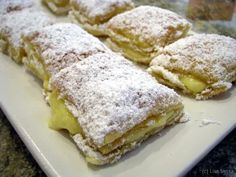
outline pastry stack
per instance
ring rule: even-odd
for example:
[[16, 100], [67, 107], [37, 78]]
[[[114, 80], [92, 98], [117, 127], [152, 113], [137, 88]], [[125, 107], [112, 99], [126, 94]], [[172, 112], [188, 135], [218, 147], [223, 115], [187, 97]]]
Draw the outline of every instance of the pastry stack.
[[50, 18], [47, 14], [43, 12], [38, 10], [34, 2], [30, 0], [2, 0], [0, 3], [0, 22], [1, 20], [0, 29], [0, 46], [3, 53], [7, 54], [18, 63], [21, 63], [24, 56], [26, 56], [23, 48], [23, 44], [21, 40], [21, 35], [30, 31], [42, 28], [42, 27], [53, 24], [54, 20]]
[[[27, 29], [28, 21], [33, 17], [29, 16], [22, 16], [25, 18], [21, 22], [22, 27], [17, 32], [17, 40], [25, 54], [20, 57], [20, 61], [23, 61], [25, 67], [37, 77], [43, 81], [43, 85], [52, 113], [49, 123], [49, 127], [58, 130], [64, 129], [68, 132], [85, 156], [87, 161], [93, 164], [100, 165], [117, 161], [123, 154], [138, 146], [142, 141], [166, 127], [173, 124], [180, 119], [183, 114], [183, 104], [180, 96], [172, 90], [156, 82], [154, 78], [146, 72], [140, 69], [132, 63], [120, 55], [113, 52], [97, 39], [75, 24], [67, 23], [60, 23], [50, 24], [34, 29]], [[33, 20], [47, 23], [47, 19], [41, 21], [41, 16]], [[17, 13], [29, 12], [29, 10], [19, 10]], [[13, 12], [9, 12], [6, 16], [15, 16]], [[17, 23], [16, 18], [11, 18], [15, 23], [11, 22], [12, 25]], [[8, 42], [14, 35], [9, 35]], [[3, 26], [1, 32], [7, 27]], [[17, 28], [13, 25], [12, 30]], [[30, 26], [37, 26], [33, 24]]]
[[59, 15], [66, 15], [71, 8], [70, 5], [70, 0], [42, 0], [42, 3], [46, 5], [54, 14]]
[[[26, 68], [42, 81], [46, 99], [50, 106], [52, 115], [49, 121], [49, 127], [56, 130], [66, 130], [90, 164], [101, 165], [116, 162], [122, 155], [138, 146], [144, 140], [168, 126], [176, 123], [184, 115], [182, 99], [171, 87], [193, 96], [198, 99], [206, 99], [228, 90], [236, 79], [236, 43], [234, 39], [223, 36], [211, 34], [202, 34], [188, 35], [191, 25], [187, 20], [173, 12], [156, 7], [142, 6], [134, 8], [134, 4], [129, 0], [73, 0], [69, 3], [68, 1], [52, 0], [44, 1], [56, 14], [66, 10], [68, 6], [72, 9], [69, 13], [70, 17], [81, 25], [84, 29], [73, 23], [57, 23], [42, 12], [29, 0], [0, 1], [1, 13], [0, 37], [1, 41], [1, 50], [19, 63], [23, 63]], [[144, 64], [149, 66], [146, 72], [131, 61]], [[100, 36], [106, 36], [106, 43], [108, 47], [93, 35]], [[92, 35], [85, 31], [89, 31]]]

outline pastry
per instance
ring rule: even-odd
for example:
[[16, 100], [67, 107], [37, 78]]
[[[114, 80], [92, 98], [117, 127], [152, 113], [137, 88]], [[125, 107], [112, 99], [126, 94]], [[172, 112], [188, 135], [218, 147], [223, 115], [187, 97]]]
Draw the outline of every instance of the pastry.
[[106, 24], [106, 31], [109, 36], [107, 42], [110, 47], [116, 51], [123, 53], [123, 55], [130, 59], [140, 63], [149, 64], [152, 58], [157, 55], [158, 51], [165, 46], [169, 44], [186, 35], [191, 27], [190, 23], [182, 17], [168, 10], [162, 9], [157, 7], [147, 6], [140, 6], [132, 10], [125, 12], [114, 17]]
[[33, 0], [0, 0], [0, 15], [1, 15], [12, 12], [17, 11], [18, 11], [22, 10], [26, 8], [30, 8], [35, 6], [35, 4]]
[[53, 20], [47, 16], [44, 12], [38, 11], [35, 10], [37, 9], [31, 8], [27, 9], [27, 8], [20, 11], [16, 11], [2, 15], [0, 18], [1, 22], [0, 27], [0, 31], [1, 51], [2, 51], [6, 54], [7, 54], [18, 63], [21, 63], [22, 59], [25, 55], [25, 50], [24, 52], [23, 47], [21, 39], [21, 35], [36, 29], [39, 29], [45, 26], [53, 24]]
[[168, 125], [174, 124], [183, 115], [183, 107], [181, 98], [172, 90], [156, 82], [154, 78], [147, 73], [139, 69], [130, 62], [119, 55], [111, 53], [98, 53], [90, 56], [85, 60], [74, 64], [62, 70], [50, 79], [53, 92], [49, 95], [49, 102], [52, 109], [52, 116], [48, 126], [57, 130], [64, 129], [68, 130], [79, 148], [85, 156], [87, 162], [97, 165], [116, 162], [123, 154], [139, 145], [144, 140], [151, 135], [156, 133]]
[[148, 70], [152, 75], [156, 77], [158, 81], [167, 85], [171, 87], [179, 89], [186, 93], [193, 95], [197, 99], [206, 99], [219, 94], [228, 90], [232, 86], [232, 82], [236, 80], [236, 40], [229, 37], [224, 36], [215, 34], [196, 34], [191, 36], [181, 39], [170, 45], [165, 47], [160, 53], [160, 55], [153, 59]]
[[71, 0], [71, 6], [72, 10], [69, 14], [69, 16], [73, 22], [81, 24], [82, 27], [86, 30], [94, 35], [99, 36], [107, 35], [104, 32], [104, 24], [110, 19], [114, 16], [125, 11], [132, 9], [134, 6], [132, 0]]
[[97, 39], [88, 33], [78, 26], [74, 24], [68, 23], [58, 23], [53, 25], [40, 29], [23, 36], [24, 47], [27, 54], [27, 56], [23, 61], [26, 67], [39, 78], [44, 81], [44, 87], [48, 90], [48, 81], [50, 77], [59, 71], [63, 68], [73, 63], [81, 60], [95, 53], [102, 52], [111, 51]]
[[70, 8], [70, 5], [69, 1], [71, 0], [42, 0], [42, 1], [54, 14], [59, 15], [65, 15], [69, 12]]

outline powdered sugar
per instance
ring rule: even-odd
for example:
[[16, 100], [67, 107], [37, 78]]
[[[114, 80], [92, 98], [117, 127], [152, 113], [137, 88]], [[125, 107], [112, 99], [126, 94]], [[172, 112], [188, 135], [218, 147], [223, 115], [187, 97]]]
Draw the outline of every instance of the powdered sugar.
[[149, 120], [146, 124], [147, 126], [151, 126], [155, 125], [156, 121], [155, 123], [155, 120]]
[[40, 30], [33, 32], [25, 37], [35, 48], [41, 56], [42, 60], [43, 60], [47, 67], [48, 72], [52, 75], [56, 73], [63, 68], [71, 64], [81, 60], [93, 54], [101, 52], [109, 52], [111, 51], [96, 38], [92, 36], [78, 26], [74, 24], [66, 23], [59, 23], [51, 26], [46, 27]]
[[183, 113], [185, 114], [177, 121], [180, 123], [186, 123], [190, 121], [191, 120], [191, 116], [187, 113]]
[[162, 9], [157, 7], [147, 6], [140, 6], [134, 9], [118, 15], [114, 17], [108, 22], [107, 27], [109, 31], [109, 35], [113, 37], [118, 37], [116, 35], [125, 33], [125, 36], [132, 36], [133, 39], [137, 39], [142, 42], [146, 42], [146, 43], [160, 47], [162, 47], [171, 42], [179, 38], [184, 35], [188, 31], [191, 26], [189, 22], [180, 16], [168, 10]]
[[202, 119], [200, 124], [199, 127], [207, 126], [208, 125], [213, 124], [217, 125], [221, 125], [221, 122], [215, 120], [207, 119]]
[[43, 27], [49, 25], [53, 23], [53, 20], [47, 16], [48, 15], [43, 12], [39, 11], [36, 11], [36, 9], [30, 8], [29, 9], [25, 9], [20, 11], [16, 11], [6, 14], [1, 17], [0, 31], [1, 35], [7, 38], [10, 43], [14, 48], [21, 47], [22, 47], [21, 36], [23, 34]]
[[236, 40], [231, 38], [214, 34], [196, 34], [191, 36], [181, 39], [170, 45], [164, 48], [161, 54], [152, 61], [151, 67], [157, 66], [162, 67], [170, 71], [176, 71], [180, 73], [184, 73], [185, 75], [190, 74], [205, 81], [207, 83], [212, 85], [211, 90], [222, 88], [229, 89], [231, 86], [231, 82], [236, 79]]
[[109, 15], [113, 14], [115, 15], [118, 11], [118, 9], [124, 9], [121, 11], [127, 10], [134, 6], [132, 0], [72, 0], [72, 2], [71, 3], [74, 8], [75, 9], [82, 12], [82, 14], [88, 18], [88, 19], [96, 21], [97, 16], [98, 17], [102, 18], [99, 20], [103, 21], [107, 21], [107, 20], [112, 17]]
[[33, 0], [0, 0], [0, 13], [1, 15], [15, 11], [19, 11], [23, 9], [28, 8], [35, 6], [35, 4]]
[[[73, 65], [64, 69], [52, 79], [52, 84], [60, 93], [62, 97], [71, 102], [76, 107], [78, 114], [76, 116], [86, 136], [94, 142], [97, 146], [101, 146], [104, 142], [104, 137], [111, 132], [119, 132], [123, 133], [142, 121], [152, 114], [158, 114], [169, 108], [177, 105], [181, 105], [181, 98], [172, 90], [164, 86], [157, 83], [151, 76], [137, 68], [131, 63], [122, 57], [112, 53], [108, 54], [98, 54], [88, 57], [87, 59]], [[71, 112], [77, 112], [75, 111], [71, 110]]]

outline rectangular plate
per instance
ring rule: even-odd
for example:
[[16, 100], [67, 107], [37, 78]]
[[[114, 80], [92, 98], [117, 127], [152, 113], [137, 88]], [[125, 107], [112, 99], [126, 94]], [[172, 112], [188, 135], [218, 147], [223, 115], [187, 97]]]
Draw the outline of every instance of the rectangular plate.
[[[191, 118], [189, 122], [172, 127], [158, 135], [152, 137], [142, 144], [140, 147], [124, 156], [119, 162], [113, 165], [102, 167], [95, 167], [87, 165], [83, 157], [72, 141], [67, 135], [48, 129], [47, 122], [50, 116], [50, 108], [45, 102], [42, 93], [41, 83], [37, 80], [21, 66], [16, 64], [7, 56], [0, 54], [0, 105], [3, 110], [21, 138], [39, 164], [48, 176], [72, 177], [76, 176], [97, 177], [107, 177], [111, 176], [116, 177], [132, 176], [141, 177], [145, 176], [154, 177], [159, 176], [163, 177], [180, 176], [184, 174], [220, 141], [225, 136], [236, 126], [236, 111], [235, 107], [236, 99], [236, 91], [235, 87], [223, 95], [207, 101], [196, 101], [190, 98], [184, 97], [185, 112], [189, 114]], [[200, 127], [202, 119], [209, 119], [219, 121], [221, 124], [212, 124]]]

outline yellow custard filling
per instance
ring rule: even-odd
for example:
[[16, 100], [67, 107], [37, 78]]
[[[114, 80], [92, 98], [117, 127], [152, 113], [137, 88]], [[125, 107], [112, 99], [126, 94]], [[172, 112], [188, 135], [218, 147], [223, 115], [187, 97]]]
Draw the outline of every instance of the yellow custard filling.
[[[105, 141], [104, 143], [105, 145], [97, 149], [103, 154], [107, 154], [120, 147], [140, 140], [141, 139], [147, 134], [155, 129], [162, 127], [166, 125], [168, 121], [174, 118], [182, 111], [182, 107], [180, 107], [158, 116], [151, 116], [141, 123], [137, 125], [129, 131], [123, 134], [118, 132], [109, 134], [105, 137]], [[80, 127], [79, 123], [75, 117], [69, 112], [65, 105], [63, 100], [62, 99], [58, 99], [58, 95], [54, 90], [49, 96], [49, 101], [52, 111], [52, 115], [49, 121], [49, 127], [56, 130], [65, 129], [71, 134], [76, 134], [78, 133], [83, 134], [82, 128]]]
[[170, 111], [162, 115], [156, 116], [151, 116], [149, 117], [141, 123], [137, 125], [129, 131], [127, 132], [119, 138], [112, 142], [108, 144], [103, 146], [104, 147], [99, 148], [99, 151], [103, 154], [107, 154], [116, 149], [117, 147], [129, 144], [134, 142], [138, 142], [140, 140], [147, 134], [148, 134], [154, 130], [160, 128], [164, 127], [167, 123], [168, 122], [174, 118], [175, 118], [176, 115], [181, 109], [178, 110], [176, 109], [171, 111]]
[[82, 130], [77, 120], [68, 110], [65, 105], [63, 100], [62, 99], [58, 99], [58, 94], [54, 91], [50, 93], [49, 98], [49, 103], [51, 107], [51, 110], [52, 114], [48, 124], [50, 128], [57, 130], [63, 129], [68, 130], [69, 133], [73, 135], [78, 133], [82, 134]]
[[[149, 136], [150, 135], [164, 128], [166, 124], [171, 124], [177, 116], [182, 114], [181, 113], [182, 109], [176, 109], [174, 112], [174, 110], [169, 112], [166, 114], [159, 117], [157, 116], [151, 117], [149, 118], [139, 125], [138, 125], [128, 133], [125, 134], [124, 137], [121, 138], [126, 139], [124, 144], [118, 148], [121, 154], [128, 149], [130, 149], [132, 145], [132, 143], [136, 142], [137, 143], [143, 140]], [[104, 162], [100, 159], [95, 158], [97, 157], [87, 156], [85, 157], [86, 161], [92, 164], [98, 165], [102, 165], [103, 163]], [[110, 147], [112, 148], [103, 147], [102, 151], [100, 147], [99, 151], [104, 155], [110, 155], [107, 153], [111, 153], [112, 149], [115, 150], [111, 143]], [[108, 160], [111, 161], [112, 161], [113, 158], [112, 158]]]
[[124, 55], [124, 56], [129, 58], [138, 62], [147, 63], [149, 63], [151, 59], [151, 57], [150, 52], [140, 51], [134, 49], [136, 48], [131, 47], [128, 43], [115, 41], [107, 39], [108, 43], [108, 44], [114, 47], [114, 50], [122, 50], [122, 52]]
[[[208, 87], [208, 84], [207, 84], [201, 80], [191, 75], [187, 75], [175, 73], [168, 71], [169, 74], [164, 73], [166, 72], [160, 71], [155, 71], [152, 73], [155, 78], [160, 82], [173, 88], [176, 88], [187, 89], [187, 91], [195, 95], [202, 92], [204, 90]], [[175, 81], [172, 80], [174, 76], [176, 76]], [[177, 79], [179, 83], [175, 83], [177, 82]]]
[[[124, 38], [129, 41], [133, 45], [141, 49], [141, 50], [144, 49], [152, 48], [154, 46], [146, 41], [144, 42], [145, 41], [140, 41], [140, 37], [139, 36], [135, 36], [131, 34], [129, 34], [127, 30], [114, 30], [113, 35], [111, 32], [110, 37], [111, 37], [113, 41], [118, 42], [123, 42], [120, 39], [120, 38]], [[109, 31], [108, 32], [109, 34]]]
[[25, 40], [24, 39], [26, 54], [27, 52], [27, 57], [25, 62], [24, 63], [30, 71], [36, 75], [37, 77], [43, 81], [43, 85], [45, 89], [48, 89], [49, 75], [47, 71], [43, 61], [40, 56], [41, 55], [37, 53], [35, 49], [30, 43]]
[[183, 75], [179, 77], [180, 80], [188, 90], [195, 94], [202, 92], [207, 86], [204, 82], [190, 75]]

